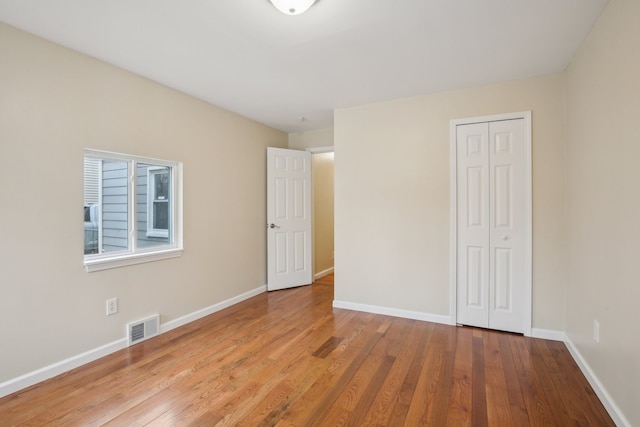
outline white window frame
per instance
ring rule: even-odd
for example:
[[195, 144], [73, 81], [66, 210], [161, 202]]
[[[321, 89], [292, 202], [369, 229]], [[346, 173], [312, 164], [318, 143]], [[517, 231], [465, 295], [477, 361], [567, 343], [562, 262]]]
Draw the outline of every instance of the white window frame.
[[[166, 259], [178, 257], [183, 254], [183, 213], [182, 180], [183, 175], [181, 162], [163, 160], [91, 149], [84, 149], [84, 157], [106, 160], [115, 160], [129, 162], [129, 168], [127, 181], [128, 191], [128, 228], [127, 232], [128, 247], [126, 251], [84, 255], [84, 265], [87, 272], [91, 272]], [[163, 237], [169, 237], [171, 243], [166, 245], [141, 248], [137, 248], [136, 193], [136, 168], [138, 163], [161, 167], [169, 167], [171, 172], [170, 183], [170, 222], [169, 229]]]
[[[147, 228], [146, 235], [149, 237], [156, 237], [165, 238], [169, 237], [169, 229], [157, 229], [153, 227], [154, 221], [154, 209], [156, 200], [155, 193], [156, 188], [154, 179], [157, 174], [162, 173], [166, 173], [167, 169], [164, 167], [159, 166], [157, 167], [149, 167], [147, 171]], [[170, 203], [171, 197], [174, 195], [169, 187], [169, 199], [162, 202]], [[169, 181], [172, 181], [171, 176]]]

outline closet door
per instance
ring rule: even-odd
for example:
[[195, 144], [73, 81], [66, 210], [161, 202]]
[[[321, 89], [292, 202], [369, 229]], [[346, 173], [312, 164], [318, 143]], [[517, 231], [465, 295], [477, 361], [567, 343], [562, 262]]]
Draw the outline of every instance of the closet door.
[[466, 325], [523, 333], [524, 327], [524, 163], [524, 119], [500, 121], [460, 125], [456, 127], [457, 209], [457, 322]]
[[490, 273], [489, 269], [490, 229], [490, 194], [488, 122], [457, 126], [457, 183], [458, 187], [457, 220], [458, 242], [457, 246], [458, 268], [457, 274], [458, 284], [457, 291], [458, 305], [457, 309], [458, 323], [486, 328], [489, 328], [489, 287]]
[[489, 202], [490, 206], [489, 267], [489, 328], [515, 332], [524, 332], [524, 260], [524, 120], [508, 120], [489, 123], [490, 159], [490, 181]]

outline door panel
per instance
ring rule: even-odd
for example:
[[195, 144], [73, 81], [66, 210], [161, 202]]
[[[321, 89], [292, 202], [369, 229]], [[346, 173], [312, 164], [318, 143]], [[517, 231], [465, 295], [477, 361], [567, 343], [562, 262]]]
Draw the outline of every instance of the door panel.
[[293, 179], [294, 191], [293, 204], [294, 208], [293, 213], [294, 218], [300, 220], [300, 219], [304, 220], [305, 216], [310, 215], [309, 211], [305, 207], [305, 203], [309, 201], [310, 195], [305, 194], [305, 186], [309, 183], [302, 179]]
[[466, 270], [467, 274], [467, 307], [483, 308], [483, 271], [484, 267], [483, 258], [483, 247], [467, 247], [467, 260], [468, 266]]
[[275, 240], [275, 273], [277, 275], [281, 275], [286, 274], [289, 269], [287, 263], [288, 265], [287, 252], [288, 254], [287, 245], [287, 233], [284, 232], [274, 231], [273, 239]]
[[275, 209], [274, 218], [279, 220], [283, 220], [287, 218], [287, 179], [283, 177], [282, 178], [276, 177], [275, 180]]
[[306, 240], [307, 233], [303, 232], [294, 232], [294, 243], [295, 241], [294, 249], [295, 253], [294, 260], [295, 264], [294, 267], [294, 271], [297, 272], [303, 271], [308, 267], [306, 252], [307, 243]]
[[511, 227], [511, 213], [512, 209], [511, 196], [512, 196], [511, 177], [512, 172], [511, 167], [507, 165], [494, 167], [494, 175], [495, 209], [495, 227]]
[[495, 285], [494, 300], [493, 304], [494, 310], [505, 310], [510, 311], [512, 306], [511, 299], [512, 283], [513, 281], [511, 271], [512, 261], [511, 259], [512, 249], [498, 248], [495, 250], [494, 263]]
[[467, 212], [467, 227], [483, 227], [483, 219], [483, 194], [484, 190], [483, 185], [483, 179], [484, 167], [467, 167], [467, 188], [468, 196], [466, 214]]
[[267, 148], [267, 243], [268, 249], [267, 270], [267, 290], [274, 290], [309, 284], [312, 280], [311, 243], [311, 154], [303, 151], [274, 148]]

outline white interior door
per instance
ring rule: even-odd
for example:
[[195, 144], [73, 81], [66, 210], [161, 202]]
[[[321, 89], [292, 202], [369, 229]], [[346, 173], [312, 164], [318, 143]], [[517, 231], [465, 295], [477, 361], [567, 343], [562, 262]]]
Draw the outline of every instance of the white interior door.
[[269, 291], [310, 284], [312, 280], [312, 256], [311, 238], [312, 228], [311, 205], [311, 152], [268, 147], [267, 152], [267, 218], [268, 274], [267, 287]]
[[488, 306], [489, 292], [489, 183], [488, 122], [468, 125], [457, 126], [456, 132], [458, 203], [457, 223], [458, 231], [458, 274], [458, 298], [457, 323], [489, 328]]
[[524, 229], [524, 119], [493, 122], [489, 123], [490, 161], [490, 221], [489, 252], [490, 256], [489, 301], [489, 328], [515, 332], [524, 332]]
[[457, 238], [457, 323], [514, 332], [525, 333], [525, 318], [530, 309], [526, 309], [525, 238], [525, 150], [526, 132], [524, 119], [518, 119], [460, 125], [456, 126]]

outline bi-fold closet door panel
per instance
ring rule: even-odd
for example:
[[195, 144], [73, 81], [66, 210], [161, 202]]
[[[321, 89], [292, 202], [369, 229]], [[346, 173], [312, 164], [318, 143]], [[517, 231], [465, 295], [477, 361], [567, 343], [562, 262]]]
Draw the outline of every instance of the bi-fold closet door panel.
[[524, 288], [524, 154], [525, 129], [524, 120], [518, 119], [460, 125], [456, 126], [457, 221], [457, 323], [486, 328], [517, 332], [523, 332]]

